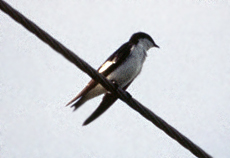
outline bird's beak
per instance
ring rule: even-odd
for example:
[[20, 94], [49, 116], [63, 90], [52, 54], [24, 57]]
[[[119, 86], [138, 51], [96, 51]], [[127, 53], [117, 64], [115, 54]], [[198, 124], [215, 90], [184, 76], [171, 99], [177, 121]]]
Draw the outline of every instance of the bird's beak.
[[161, 48], [159, 46], [155, 44], [154, 47], [159, 48]]

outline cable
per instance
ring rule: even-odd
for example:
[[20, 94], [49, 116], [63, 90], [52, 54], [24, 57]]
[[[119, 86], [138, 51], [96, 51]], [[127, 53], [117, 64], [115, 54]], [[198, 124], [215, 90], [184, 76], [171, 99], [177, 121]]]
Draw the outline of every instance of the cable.
[[67, 48], [40, 28], [35, 24], [20, 13], [9, 5], [4, 1], [0, 0], [0, 9], [26, 28], [40, 39], [51, 47], [84, 72], [88, 74], [92, 78], [96, 81], [100, 83], [105, 88], [109, 91], [116, 95], [123, 101], [128, 104], [128, 105], [139, 113], [144, 117], [161, 129], [169, 136], [174, 139], [191, 152], [196, 156], [202, 158], [211, 158], [211, 156], [183, 135], [178, 131], [163, 120], [151, 111], [136, 100], [132, 98], [128, 92], [124, 91], [119, 87], [117, 88], [109, 81], [102, 75], [100, 74], [88, 64]]

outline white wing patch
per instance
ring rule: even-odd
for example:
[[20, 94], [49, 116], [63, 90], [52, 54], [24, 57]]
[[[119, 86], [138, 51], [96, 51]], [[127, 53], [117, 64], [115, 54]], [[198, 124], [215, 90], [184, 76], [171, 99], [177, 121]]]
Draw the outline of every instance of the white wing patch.
[[111, 65], [115, 63], [115, 61], [108, 61], [104, 63], [98, 71], [100, 73], [101, 73], [108, 69]]
[[132, 53], [133, 49], [134, 51], [135, 45], [133, 45], [130, 50]]

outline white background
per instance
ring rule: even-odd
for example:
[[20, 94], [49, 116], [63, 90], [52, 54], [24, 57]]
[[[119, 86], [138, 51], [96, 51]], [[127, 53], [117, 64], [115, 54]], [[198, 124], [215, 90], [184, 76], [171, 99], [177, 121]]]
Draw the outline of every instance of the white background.
[[[214, 157], [226, 158], [230, 156], [230, 67], [230, 2], [226, 0], [178, 0], [174, 1], [160, 0], [112, 1], [52, 0], [35, 1], [21, 0], [8, 0], [7, 2], [61, 42], [90, 64], [97, 70], [101, 63], [121, 45], [128, 40], [133, 33], [143, 31], [149, 34], [161, 48], [150, 50], [142, 72], [139, 77], [135, 80], [128, 90], [134, 97]], [[169, 137], [163, 132], [130, 108], [125, 103], [118, 101], [98, 119], [87, 126], [82, 126], [83, 122], [95, 109], [101, 101], [101, 97], [91, 100], [74, 113], [65, 104], [70, 100], [86, 85], [90, 78], [69, 62], [1, 11], [0, 12], [0, 157], [5, 158], [15, 157], [20, 158], [31, 157], [36, 158], [45, 157], [66, 158], [79, 157], [94, 158], [161, 157], [165, 158], [172, 157], [194, 157], [191, 153]]]

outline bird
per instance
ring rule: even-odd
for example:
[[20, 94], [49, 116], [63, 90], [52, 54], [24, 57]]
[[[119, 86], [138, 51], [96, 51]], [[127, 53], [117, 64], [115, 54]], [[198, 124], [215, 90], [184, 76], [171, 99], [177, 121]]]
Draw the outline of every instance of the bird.
[[[98, 68], [98, 72], [103, 75], [115, 85], [120, 87], [124, 90], [126, 90], [136, 77], [140, 74], [142, 67], [147, 55], [148, 50], [153, 47], [160, 48], [154, 41], [151, 36], [146, 33], [142, 32], [137, 32], [132, 35], [128, 42], [125, 43], [119, 48]], [[92, 79], [78, 95], [69, 102], [68, 102], [66, 106], [71, 105], [71, 107], [74, 107], [74, 111], [76, 110], [87, 101], [100, 95], [104, 94], [103, 98], [100, 104], [96, 110], [87, 118], [83, 125], [87, 125], [93, 121], [106, 111], [118, 98], [118, 97], [114, 95], [110, 92], [106, 90], [103, 86]]]

